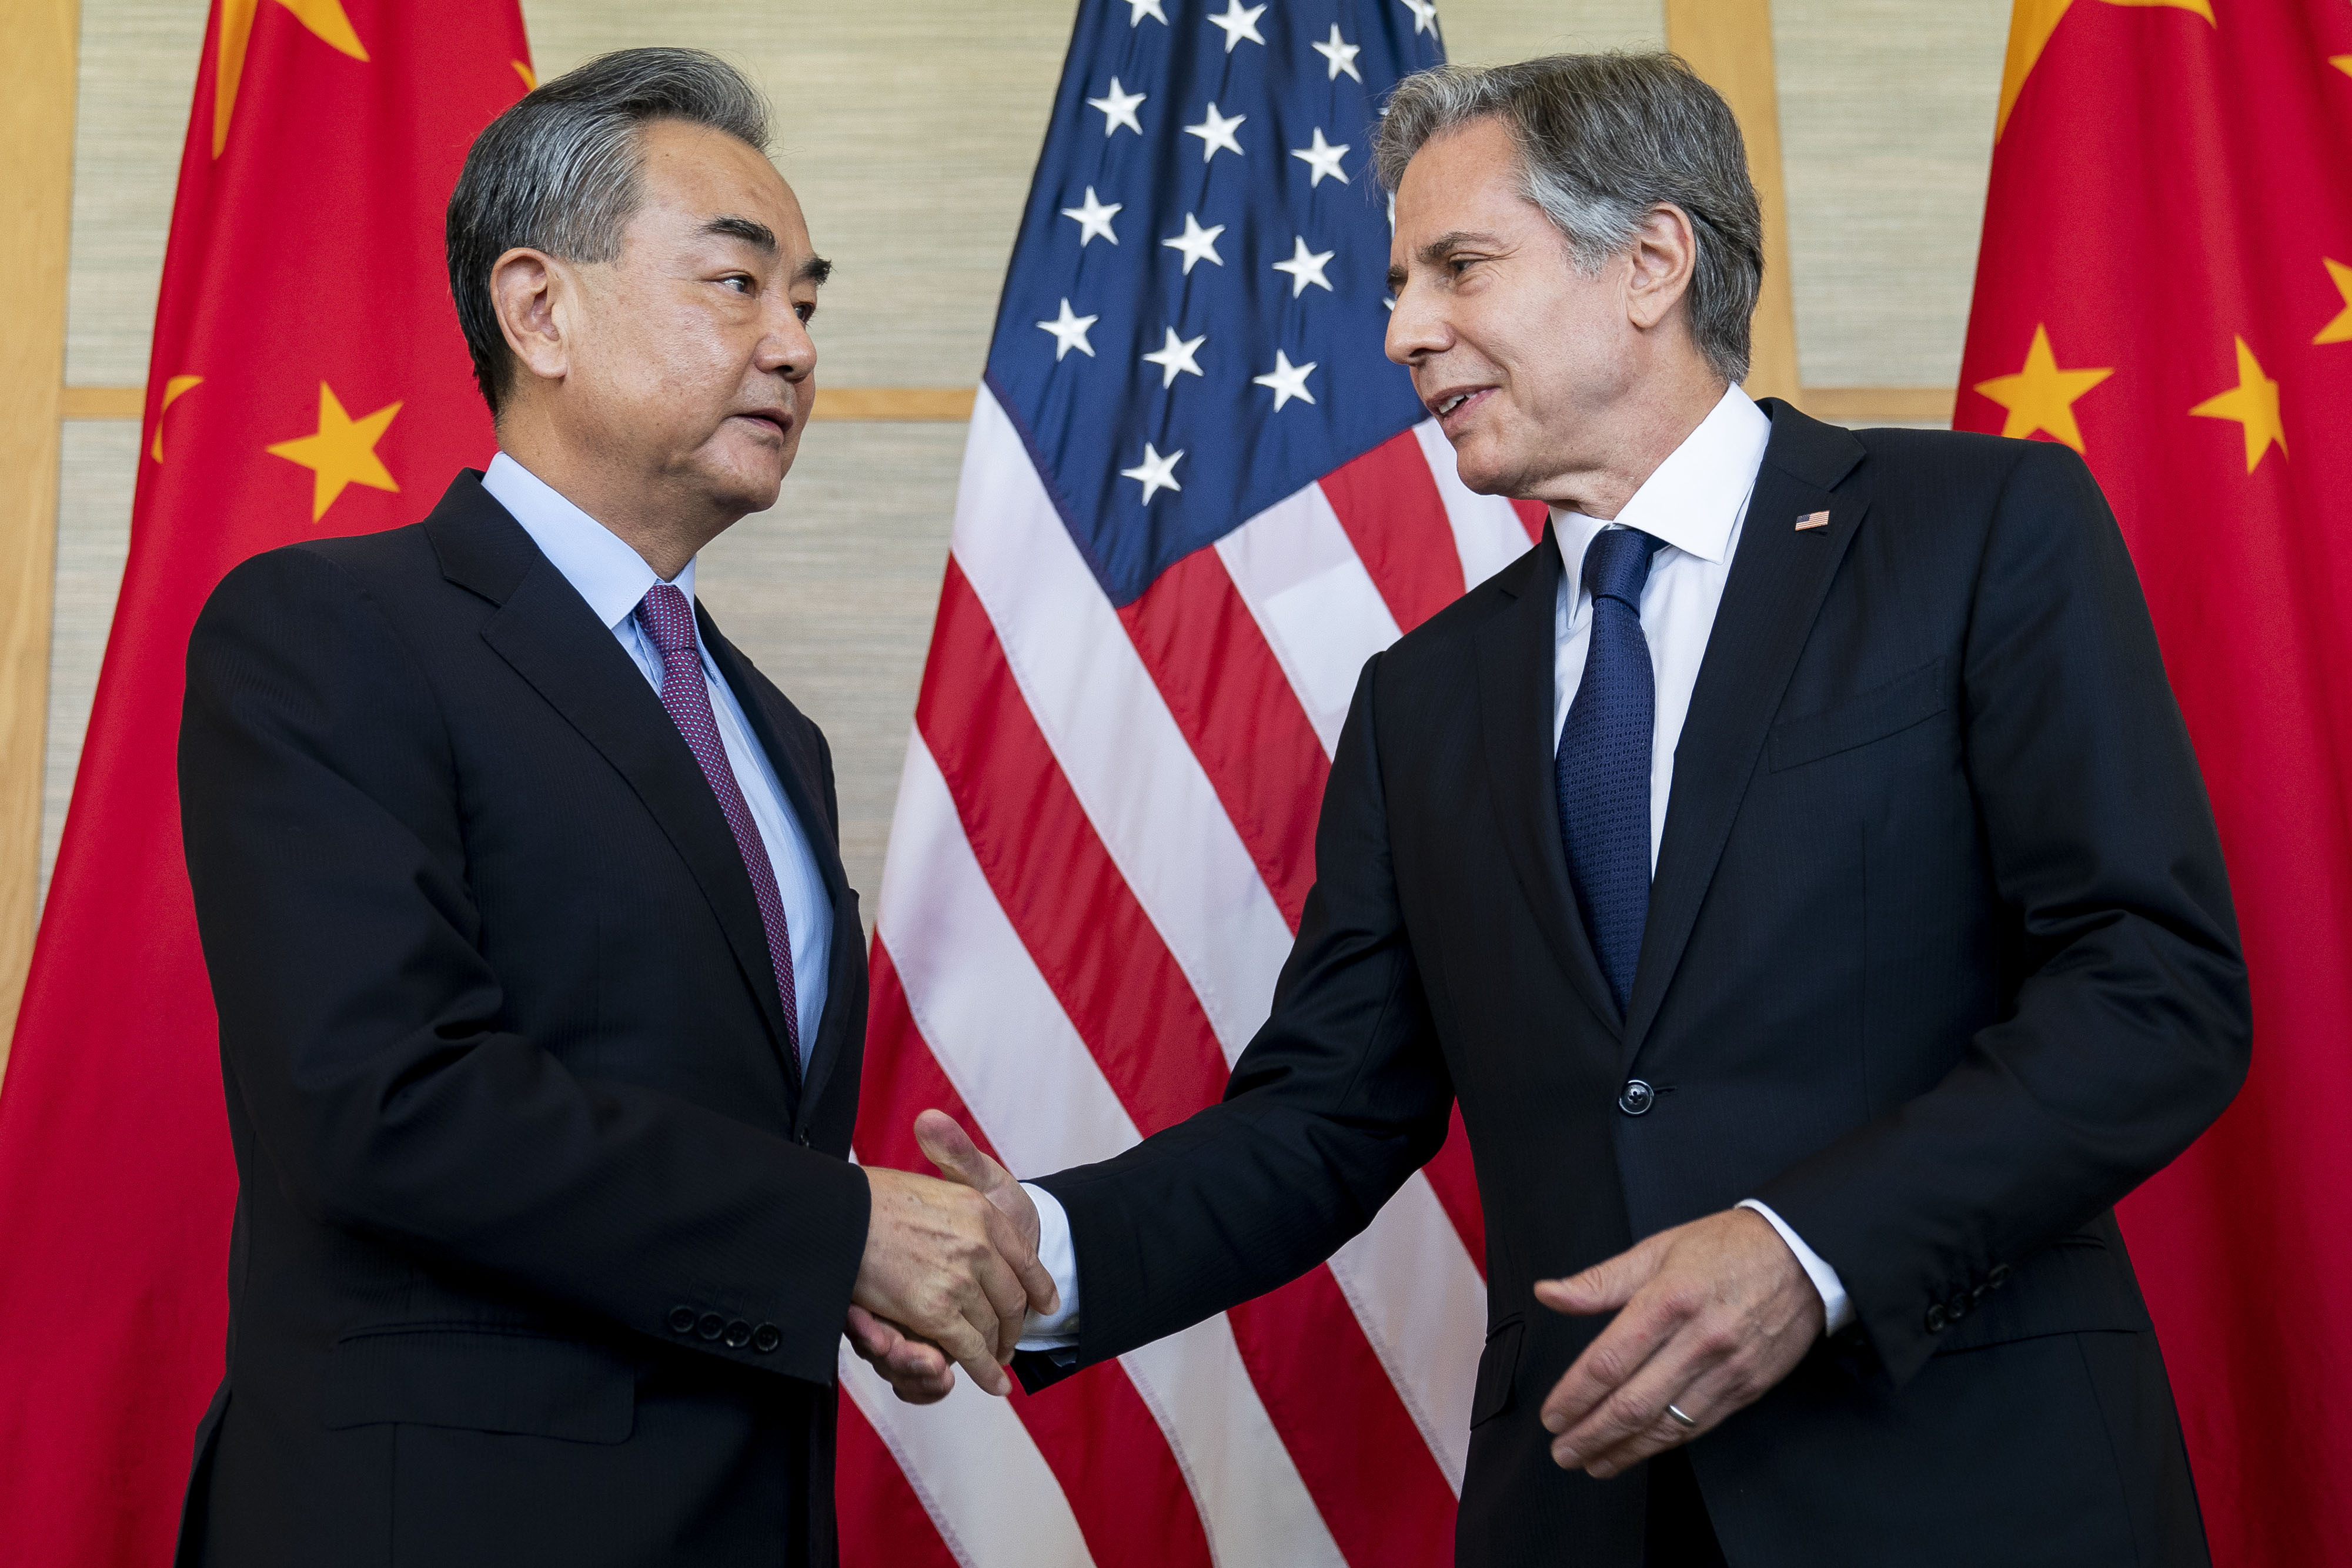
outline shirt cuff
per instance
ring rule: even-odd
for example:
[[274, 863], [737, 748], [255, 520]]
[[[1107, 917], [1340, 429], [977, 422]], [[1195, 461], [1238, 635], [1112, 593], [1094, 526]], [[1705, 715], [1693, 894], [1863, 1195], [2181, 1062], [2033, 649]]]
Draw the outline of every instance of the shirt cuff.
[[1837, 1272], [1813, 1251], [1779, 1215], [1759, 1200], [1746, 1199], [1735, 1207], [1752, 1210], [1765, 1219], [1790, 1249], [1821, 1296], [1825, 1313], [1825, 1334], [1836, 1334], [1855, 1321], [1856, 1313]]
[[1017, 1348], [1025, 1351], [1047, 1351], [1074, 1348], [1079, 1340], [1079, 1289], [1070, 1228], [1066, 1210], [1048, 1190], [1025, 1181], [1021, 1185], [1035, 1205], [1040, 1223], [1039, 1260], [1053, 1280], [1060, 1297], [1058, 1310], [1050, 1316], [1033, 1311], [1026, 1315]]

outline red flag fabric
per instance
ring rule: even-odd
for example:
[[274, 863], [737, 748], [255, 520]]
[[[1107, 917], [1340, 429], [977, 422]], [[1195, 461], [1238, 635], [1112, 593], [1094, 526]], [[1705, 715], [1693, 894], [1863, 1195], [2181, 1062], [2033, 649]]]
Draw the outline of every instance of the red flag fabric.
[[2064, 442], [2083, 452], [2115, 507], [2138, 569], [2219, 818], [2252, 976], [2257, 1032], [2251, 1080], [2220, 1124], [2126, 1206], [2123, 1218], [2179, 1402], [2216, 1561], [2225, 1568], [2352, 1562], [2352, 1516], [2340, 1490], [2352, 1470], [2352, 1343], [2333, 1314], [2352, 1294], [2352, 1234], [2341, 1214], [2352, 1178], [2352, 7], [2328, 0], [2016, 0], [1957, 425]]
[[184, 867], [174, 772], [186, 641], [199, 607], [227, 569], [257, 551], [312, 536], [379, 530], [421, 517], [459, 465], [485, 462], [494, 445], [446, 287], [441, 215], [471, 139], [532, 82], [517, 0], [215, 0], [204, 46], [159, 300], [128, 564], [0, 1103], [0, 1509], [9, 1560], [61, 1568], [168, 1562], [195, 1427], [223, 1369], [229, 1225], [236, 1181], [226, 1136], [215, 1025]]

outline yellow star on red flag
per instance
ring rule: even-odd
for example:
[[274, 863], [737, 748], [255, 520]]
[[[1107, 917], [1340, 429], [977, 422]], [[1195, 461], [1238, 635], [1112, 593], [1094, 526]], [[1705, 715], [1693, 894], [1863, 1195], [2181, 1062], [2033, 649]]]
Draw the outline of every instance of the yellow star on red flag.
[[319, 426], [315, 434], [270, 445], [267, 452], [314, 471], [313, 522], [320, 520], [347, 486], [354, 483], [395, 493], [400, 487], [373, 449], [376, 444], [404, 404], [395, 402], [357, 421], [352, 420], [326, 382], [320, 382]]
[[2343, 308], [2312, 340], [2315, 346], [2352, 341], [2352, 267], [2323, 256], [2323, 264], [2343, 299]]
[[1974, 389], [2008, 411], [2000, 434], [2013, 438], [2045, 433], [2082, 454], [2085, 449], [2073, 409], [2073, 403], [2115, 372], [2113, 368], [2065, 370], [2057, 365], [2045, 325], [2037, 325], [2021, 371], [1978, 383]]
[[2279, 384], [2264, 375], [2260, 364], [2242, 336], [2235, 339], [2239, 384], [2198, 404], [2189, 411], [2192, 415], [2239, 421], [2242, 426], [2247, 473], [2252, 474], [2271, 444], [2275, 443], [2284, 457], [2287, 452], [2282, 420]]

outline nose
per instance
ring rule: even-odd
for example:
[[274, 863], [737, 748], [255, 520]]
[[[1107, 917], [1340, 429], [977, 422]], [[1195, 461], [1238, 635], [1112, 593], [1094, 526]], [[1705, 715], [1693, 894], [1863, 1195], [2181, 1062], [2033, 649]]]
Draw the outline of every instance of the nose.
[[1410, 279], [1397, 291], [1396, 303], [1391, 311], [1384, 340], [1385, 357], [1401, 365], [1412, 366], [1422, 358], [1445, 350], [1453, 341], [1441, 309], [1431, 290], [1417, 286]]
[[762, 371], [782, 375], [786, 381], [796, 383], [806, 379], [814, 371], [818, 354], [812, 336], [790, 297], [780, 292], [771, 296], [771, 320], [759, 346], [757, 364]]

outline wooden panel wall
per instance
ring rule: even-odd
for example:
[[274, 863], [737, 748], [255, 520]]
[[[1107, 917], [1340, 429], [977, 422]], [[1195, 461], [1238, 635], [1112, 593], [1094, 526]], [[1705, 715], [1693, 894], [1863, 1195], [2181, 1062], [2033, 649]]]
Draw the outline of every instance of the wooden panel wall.
[[35, 919], [41, 825], [41, 759], [45, 738], [70, 204], [79, 0], [10, 0], [0, 11], [0, 190], [7, 193], [0, 221], [0, 1071], [5, 1071], [8, 1041], [25, 977]]
[[1762, 288], [1752, 327], [1750, 371], [1745, 386], [1752, 396], [1801, 399], [1796, 330], [1789, 260], [1788, 222], [1773, 50], [1771, 0], [1664, 0], [1666, 43], [1723, 96], [1740, 122], [1763, 214], [1765, 263]]

